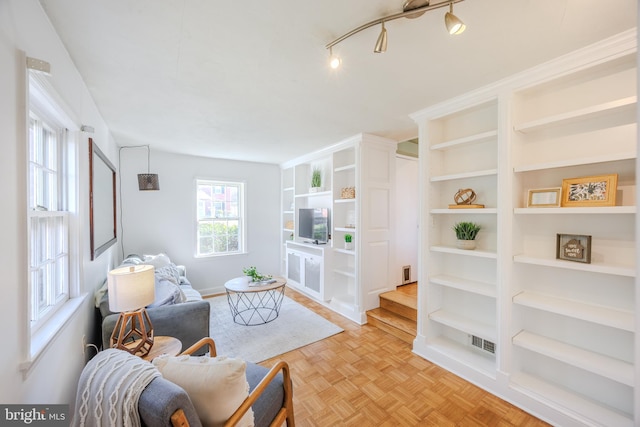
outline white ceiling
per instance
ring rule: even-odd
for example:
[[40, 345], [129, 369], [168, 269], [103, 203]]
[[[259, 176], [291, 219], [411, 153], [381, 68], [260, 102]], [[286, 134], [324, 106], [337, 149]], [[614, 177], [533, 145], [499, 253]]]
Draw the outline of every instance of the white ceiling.
[[389, 50], [383, 54], [372, 53], [380, 27], [370, 28], [338, 44], [333, 50], [343, 58], [343, 67], [337, 71], [328, 68], [325, 45], [353, 28], [384, 15], [402, 11], [403, 0], [324, 0], [315, 2], [287, 0], [40, 0], [91, 92], [118, 145], [150, 144], [152, 149], [211, 157], [280, 163], [364, 131], [402, 141], [417, 136], [417, 126], [407, 115], [428, 106], [636, 26], [637, 0], [467, 0], [454, 6], [454, 13], [468, 25], [465, 33], [450, 37], [443, 26], [445, 8], [429, 12], [417, 19], [401, 19], [386, 23]]

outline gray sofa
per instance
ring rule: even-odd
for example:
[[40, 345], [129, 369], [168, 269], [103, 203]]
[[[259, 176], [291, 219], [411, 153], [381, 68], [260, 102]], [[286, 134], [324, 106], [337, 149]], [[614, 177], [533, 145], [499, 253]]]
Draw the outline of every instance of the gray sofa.
[[[154, 329], [154, 336], [170, 336], [181, 340], [183, 351], [205, 337], [209, 337], [210, 313], [210, 304], [203, 300], [199, 292], [194, 289], [187, 278], [185, 268], [172, 263], [166, 255], [160, 254], [153, 256], [130, 255], [121, 262], [120, 267], [139, 264], [149, 264], [154, 265], [156, 272], [156, 300], [146, 308]], [[118, 318], [119, 314], [109, 311], [108, 293], [104, 284], [96, 297], [101, 318], [102, 348], [110, 348], [109, 340]], [[205, 354], [203, 349], [195, 354]]]

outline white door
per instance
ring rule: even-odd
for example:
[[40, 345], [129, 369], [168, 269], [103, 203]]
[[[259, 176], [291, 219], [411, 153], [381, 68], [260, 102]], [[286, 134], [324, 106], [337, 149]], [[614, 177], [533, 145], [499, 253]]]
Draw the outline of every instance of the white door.
[[410, 266], [410, 272], [409, 283], [417, 280], [419, 233], [419, 218], [418, 158], [396, 157], [396, 179], [395, 228], [394, 232], [395, 248], [395, 259], [393, 276], [397, 285], [408, 282], [404, 280], [403, 267]]

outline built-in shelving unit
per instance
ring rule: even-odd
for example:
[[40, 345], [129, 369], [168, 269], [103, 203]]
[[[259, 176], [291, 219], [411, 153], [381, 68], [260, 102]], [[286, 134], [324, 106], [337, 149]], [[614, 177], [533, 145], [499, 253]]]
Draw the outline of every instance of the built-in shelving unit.
[[[561, 187], [563, 178], [618, 173], [617, 204], [611, 207], [549, 208], [527, 208], [523, 198], [512, 198], [514, 217], [512, 232], [513, 265], [509, 290], [514, 304], [511, 333], [513, 346], [514, 384], [521, 376], [528, 379], [521, 386], [537, 394], [548, 387], [559, 388], [601, 410], [595, 422], [614, 426], [608, 413], [625, 414], [621, 425], [634, 425], [634, 362], [631, 342], [635, 339], [634, 307], [625, 300], [635, 299], [634, 288], [636, 272], [634, 231], [635, 226], [636, 146], [636, 54], [630, 53], [611, 60], [583, 67], [575, 72], [525, 86], [514, 92], [512, 116], [514, 124], [511, 136], [514, 194], [525, 194], [529, 188]], [[556, 233], [592, 235], [591, 264], [555, 259]], [[563, 369], [582, 374], [588, 382], [560, 376], [556, 373]], [[539, 284], [542, 278], [553, 281], [553, 286]], [[613, 297], [602, 299], [603, 286]], [[570, 407], [566, 410], [582, 411], [582, 407]]]
[[[422, 217], [418, 332], [413, 351], [556, 425], [632, 426], [640, 424], [640, 394], [637, 389], [638, 354], [637, 349], [638, 283], [636, 260], [637, 65], [635, 32], [628, 32], [586, 49], [412, 115], [420, 127], [420, 145]], [[563, 179], [615, 174], [619, 175], [614, 207], [528, 207], [528, 191], [533, 189], [562, 188]], [[557, 234], [591, 235], [591, 259], [589, 263], [556, 259]], [[481, 224], [477, 250], [456, 249], [452, 228], [457, 221], [473, 221]], [[456, 190], [472, 188], [485, 209], [450, 209]], [[483, 351], [487, 340], [495, 353]]]
[[[331, 214], [331, 240], [322, 250], [322, 279], [318, 289], [310, 289], [301, 282], [298, 271], [302, 261], [313, 254], [315, 248], [300, 241], [296, 227], [291, 241], [287, 228], [283, 234], [284, 245], [283, 272], [289, 279], [289, 283], [341, 314], [359, 323], [366, 323], [365, 311], [378, 306], [378, 295], [392, 288], [390, 251], [379, 251], [390, 246], [392, 217], [378, 215], [377, 212], [389, 212], [393, 201], [394, 159], [397, 142], [382, 138], [361, 134], [326, 149], [282, 165], [283, 181], [283, 217], [296, 217], [299, 208], [314, 207], [330, 208]], [[313, 168], [321, 168], [323, 177], [323, 189], [314, 193], [308, 189]], [[346, 248], [344, 236], [348, 234], [352, 236], [352, 248]], [[374, 267], [361, 268], [361, 260], [364, 256]], [[293, 212], [288, 209], [289, 197], [294, 201]], [[355, 187], [355, 194], [342, 190]], [[293, 177], [289, 178], [289, 171], [293, 171]], [[374, 216], [370, 209], [377, 210]]]
[[[428, 183], [423, 186], [422, 199], [430, 201], [424, 223], [429, 225], [423, 235], [423, 247], [428, 248], [422, 264], [420, 284], [426, 288], [425, 298], [418, 303], [421, 309], [426, 308], [426, 316], [419, 326], [425, 336], [423, 351], [438, 361], [444, 354], [452, 357], [457, 363], [467, 366], [472, 365], [478, 374], [494, 377], [496, 358], [493, 350], [498, 336], [496, 303], [498, 284], [497, 268], [498, 198], [498, 103], [496, 97], [487, 97], [464, 107], [431, 117], [423, 122], [423, 134], [427, 143], [420, 142], [422, 167], [428, 174]], [[471, 221], [482, 225], [475, 250], [457, 249], [453, 224], [461, 221]], [[449, 205], [455, 204], [454, 197], [458, 189], [472, 189], [477, 195], [476, 204], [483, 204], [484, 208], [451, 209]], [[483, 343], [478, 347], [475, 342]]]

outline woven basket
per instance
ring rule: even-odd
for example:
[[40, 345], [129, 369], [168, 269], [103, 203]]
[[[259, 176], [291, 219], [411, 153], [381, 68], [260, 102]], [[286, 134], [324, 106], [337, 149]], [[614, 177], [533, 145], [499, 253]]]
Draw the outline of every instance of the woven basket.
[[285, 222], [284, 228], [286, 229], [293, 230], [294, 228], [294, 221], [290, 220], [289, 220]]
[[354, 199], [355, 197], [355, 187], [346, 187], [341, 189], [341, 198], [344, 199]]

